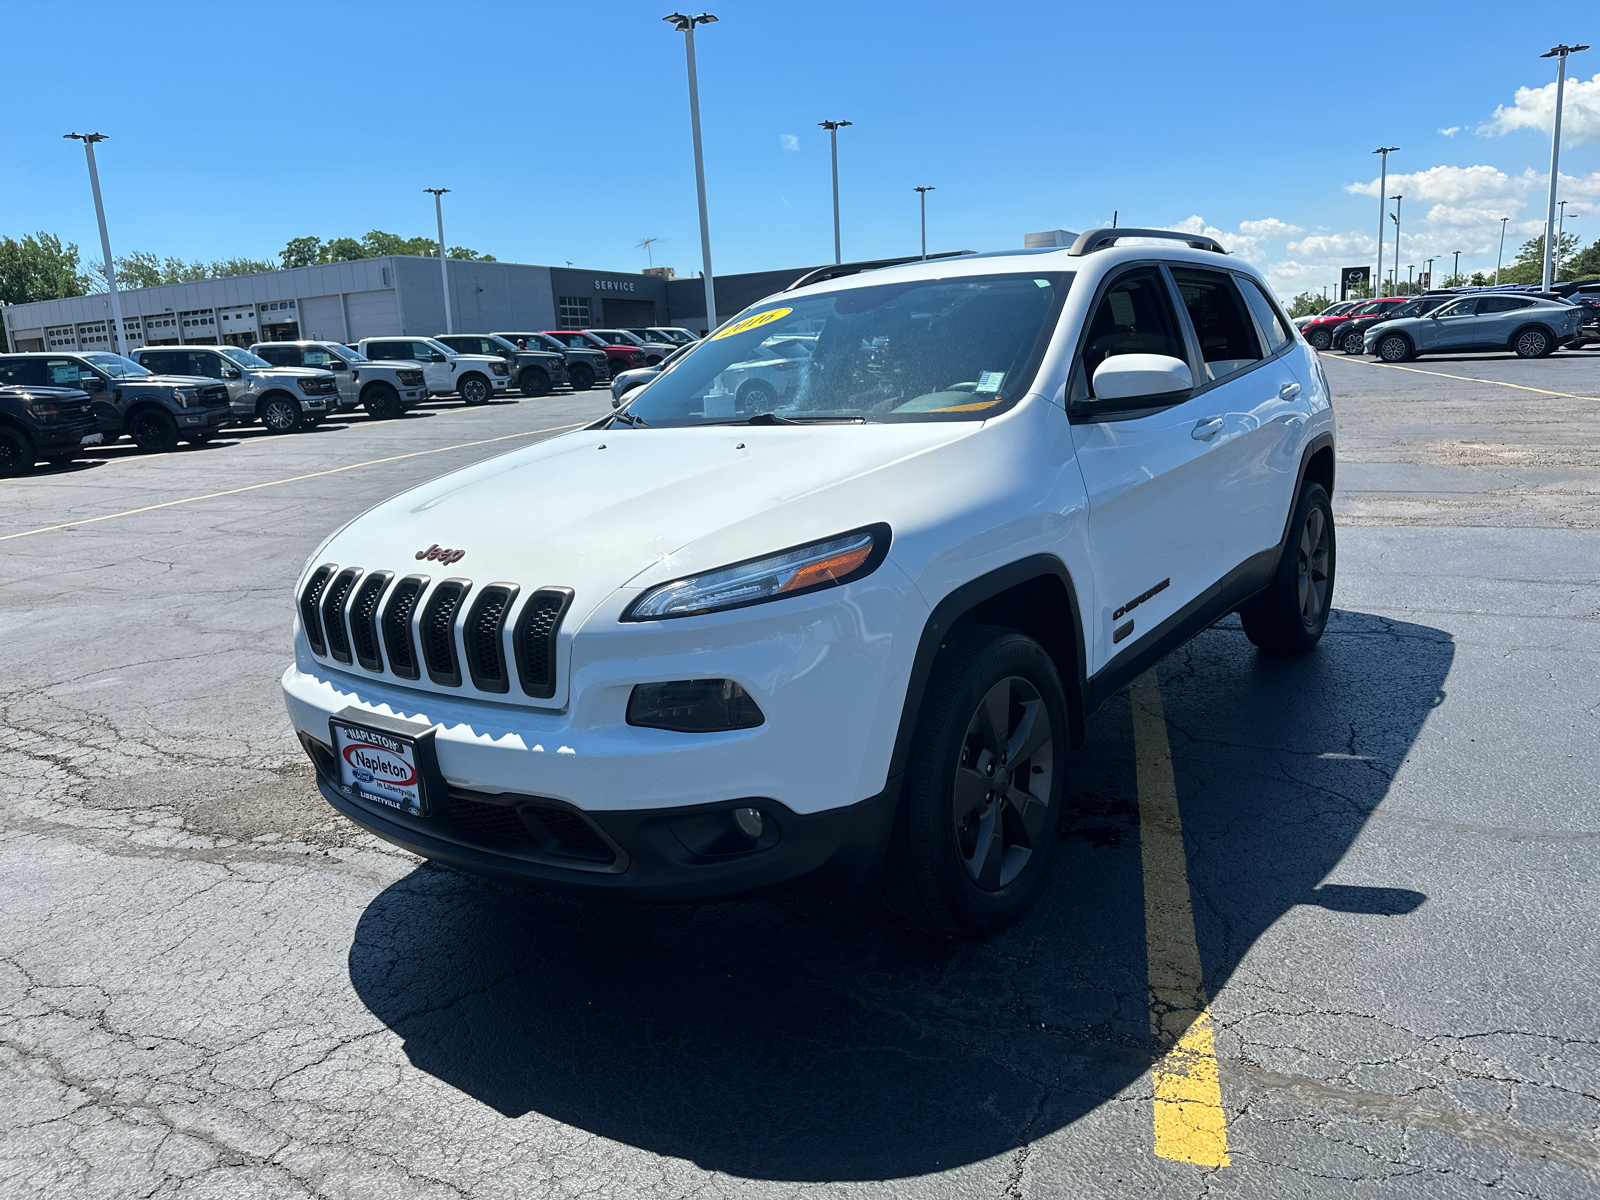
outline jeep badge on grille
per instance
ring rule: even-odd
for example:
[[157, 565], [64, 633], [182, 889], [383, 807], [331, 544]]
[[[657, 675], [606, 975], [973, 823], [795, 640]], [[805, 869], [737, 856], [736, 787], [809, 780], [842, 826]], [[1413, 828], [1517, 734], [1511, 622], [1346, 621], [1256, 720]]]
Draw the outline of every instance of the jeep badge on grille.
[[459, 561], [464, 555], [465, 551], [460, 549], [444, 549], [436, 543], [427, 549], [416, 552], [416, 560], [435, 560], [447, 565]]

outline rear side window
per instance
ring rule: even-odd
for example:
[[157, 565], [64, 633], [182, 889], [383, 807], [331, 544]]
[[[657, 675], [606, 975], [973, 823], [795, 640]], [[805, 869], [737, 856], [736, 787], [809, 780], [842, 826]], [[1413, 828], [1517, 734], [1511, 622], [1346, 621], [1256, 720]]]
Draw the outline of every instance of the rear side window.
[[1282, 318], [1276, 306], [1255, 281], [1247, 278], [1238, 278], [1238, 282], [1247, 304], [1255, 318], [1259, 329], [1267, 341], [1269, 354], [1282, 349], [1291, 339], [1288, 330], [1287, 321]]
[[1510, 311], [1533, 306], [1534, 302], [1528, 299], [1511, 296], [1488, 296], [1479, 300], [1477, 312], [1481, 315], [1485, 315]]
[[391, 342], [368, 342], [366, 352], [371, 359], [378, 360], [386, 360], [405, 359], [410, 357], [408, 344]]
[[184, 374], [180, 360], [183, 356], [181, 352], [169, 351], [146, 351], [141, 354], [137, 361], [154, 374]]
[[1143, 268], [1120, 277], [1102, 298], [1090, 324], [1083, 354], [1086, 379], [1092, 380], [1094, 372], [1109, 356], [1134, 353], [1158, 354], [1187, 360], [1167, 286], [1158, 271]]
[[1262, 350], [1251, 318], [1231, 275], [1198, 269], [1174, 268], [1173, 275], [1199, 342], [1203, 360], [1212, 380], [1223, 379], [1254, 366], [1262, 357]]
[[298, 347], [283, 345], [262, 345], [253, 352], [272, 365], [282, 367], [299, 366], [300, 351]]

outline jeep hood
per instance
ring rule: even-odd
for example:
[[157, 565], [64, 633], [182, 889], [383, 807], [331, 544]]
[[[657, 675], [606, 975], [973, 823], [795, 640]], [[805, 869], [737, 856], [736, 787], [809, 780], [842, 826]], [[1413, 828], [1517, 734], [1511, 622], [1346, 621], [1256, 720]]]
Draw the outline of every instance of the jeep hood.
[[[928, 489], [946, 493], [952, 470], [919, 461], [978, 432], [980, 422], [916, 422], [872, 425], [581, 430], [444, 475], [376, 506], [335, 534], [306, 566], [324, 563], [473, 580], [575, 589], [574, 613], [581, 618], [621, 585], [643, 586], [776, 551], [878, 521], [893, 521], [887, 498], [902, 512]], [[420, 559], [433, 546], [465, 552], [451, 565]]]

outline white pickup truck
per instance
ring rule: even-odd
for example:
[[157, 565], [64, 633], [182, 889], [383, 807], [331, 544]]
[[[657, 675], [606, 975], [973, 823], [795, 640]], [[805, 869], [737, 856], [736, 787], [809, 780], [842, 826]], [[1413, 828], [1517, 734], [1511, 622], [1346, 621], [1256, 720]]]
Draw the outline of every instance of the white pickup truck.
[[427, 391], [431, 395], [459, 394], [467, 405], [486, 404], [496, 393], [504, 393], [510, 386], [510, 366], [498, 356], [459, 353], [433, 338], [406, 336], [361, 339], [355, 348], [366, 357], [378, 362], [397, 360], [420, 363], [423, 369]]

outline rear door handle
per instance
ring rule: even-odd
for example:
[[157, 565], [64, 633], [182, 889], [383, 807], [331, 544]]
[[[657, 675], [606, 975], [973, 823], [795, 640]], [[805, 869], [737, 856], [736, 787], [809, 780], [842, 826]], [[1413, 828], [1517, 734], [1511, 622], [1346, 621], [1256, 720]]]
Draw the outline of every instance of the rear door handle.
[[1281, 386], [1278, 394], [1279, 398], [1286, 401], [1294, 398], [1301, 392], [1301, 385], [1296, 382], [1286, 382]]
[[1191, 437], [1197, 440], [1208, 440], [1213, 437], [1223, 429], [1225, 423], [1221, 417], [1203, 419], [1197, 423], [1191, 432]]

